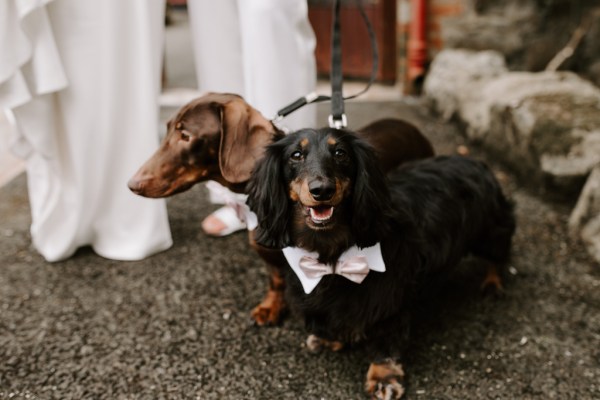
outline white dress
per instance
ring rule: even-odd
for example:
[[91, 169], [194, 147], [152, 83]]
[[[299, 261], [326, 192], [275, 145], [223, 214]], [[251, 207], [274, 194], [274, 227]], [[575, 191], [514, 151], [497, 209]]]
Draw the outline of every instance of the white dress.
[[170, 247], [172, 242], [164, 200], [153, 200], [136, 196], [127, 189], [127, 180], [158, 146], [158, 99], [164, 28], [164, 0], [1, 0], [0, 8], [0, 107], [10, 111], [18, 132], [12, 141], [12, 151], [26, 159], [29, 196], [32, 216], [31, 232], [34, 246], [49, 262], [69, 258], [81, 246], [91, 245], [96, 253], [109, 259], [138, 260]]

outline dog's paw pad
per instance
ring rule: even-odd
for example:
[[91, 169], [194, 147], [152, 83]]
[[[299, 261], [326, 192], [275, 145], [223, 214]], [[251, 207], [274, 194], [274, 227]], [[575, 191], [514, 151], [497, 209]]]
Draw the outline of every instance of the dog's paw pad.
[[388, 360], [378, 363], [373, 363], [370, 365], [365, 386], [367, 393], [370, 394], [373, 399], [382, 400], [393, 400], [400, 399], [404, 393], [404, 387], [400, 382], [404, 376], [402, 365], [397, 363], [392, 360]]
[[260, 326], [267, 326], [278, 325], [286, 312], [286, 306], [284, 301], [282, 292], [273, 290], [270, 289], [263, 301], [252, 310], [251, 315], [255, 325]]
[[306, 342], [306, 346], [308, 350], [312, 353], [319, 353], [323, 350], [327, 348], [335, 352], [342, 350], [344, 346], [343, 342], [335, 341], [331, 341], [324, 339], [320, 338], [313, 334], [308, 336]]
[[321, 339], [315, 335], [311, 334], [312, 335], [309, 335], [306, 341], [306, 346], [308, 350], [312, 353], [320, 353], [323, 349], [323, 345]]
[[252, 310], [251, 317], [255, 325], [260, 326], [267, 326], [276, 325], [279, 320], [279, 316], [273, 313], [271, 309], [262, 307], [259, 305]]
[[504, 291], [501, 278], [495, 265], [490, 265], [486, 275], [480, 286], [480, 289], [483, 294], [487, 296], [501, 296]]
[[382, 400], [396, 400], [401, 398], [404, 393], [404, 387], [394, 379], [386, 383], [379, 382], [376, 387], [376, 389], [372, 396], [373, 399]]

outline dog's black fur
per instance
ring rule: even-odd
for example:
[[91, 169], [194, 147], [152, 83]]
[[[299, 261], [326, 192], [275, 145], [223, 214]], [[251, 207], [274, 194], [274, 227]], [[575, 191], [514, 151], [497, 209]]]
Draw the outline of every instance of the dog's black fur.
[[[351, 246], [365, 247], [380, 243], [387, 272], [370, 272], [360, 285], [338, 275], [326, 275], [310, 294], [305, 294], [299, 280], [289, 267], [287, 294], [291, 307], [302, 315], [308, 332], [328, 341], [353, 343], [366, 339], [373, 357], [372, 361], [401, 358], [408, 334], [410, 311], [424, 289], [436, 281], [443, 281], [447, 273], [468, 253], [478, 256], [499, 267], [506, 265], [515, 224], [512, 203], [506, 199], [493, 174], [484, 163], [459, 156], [440, 156], [408, 164], [385, 176], [380, 170], [372, 148], [351, 132], [326, 128], [319, 130], [303, 130], [289, 135], [268, 147], [264, 158], [257, 167], [249, 183], [249, 205], [258, 216], [257, 243], [276, 248], [295, 246], [319, 253], [319, 261], [334, 265], [340, 255]], [[322, 210], [334, 205], [332, 217], [322, 224], [311, 219], [310, 207]]]

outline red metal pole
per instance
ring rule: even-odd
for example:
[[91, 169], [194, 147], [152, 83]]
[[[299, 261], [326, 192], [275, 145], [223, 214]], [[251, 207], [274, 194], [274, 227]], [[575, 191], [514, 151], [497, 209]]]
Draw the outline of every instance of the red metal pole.
[[411, 20], [410, 24], [409, 37], [407, 45], [408, 82], [412, 85], [416, 79], [424, 76], [425, 72], [425, 67], [427, 60], [427, 40], [426, 36], [427, 12], [427, 0], [412, 0], [411, 5]]

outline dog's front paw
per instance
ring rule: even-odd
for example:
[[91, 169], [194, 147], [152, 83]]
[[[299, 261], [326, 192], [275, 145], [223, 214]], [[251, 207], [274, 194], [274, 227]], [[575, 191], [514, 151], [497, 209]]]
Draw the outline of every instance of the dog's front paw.
[[400, 399], [404, 393], [404, 386], [400, 383], [404, 377], [404, 372], [401, 364], [397, 363], [390, 359], [381, 362], [371, 363], [367, 375], [366, 383], [365, 387], [367, 392], [371, 397], [372, 399], [385, 400]]
[[306, 344], [308, 350], [313, 353], [318, 353], [327, 348], [335, 352], [340, 351], [344, 346], [343, 342], [335, 341], [331, 341], [324, 339], [318, 337], [318, 336], [312, 334], [307, 337]]
[[504, 291], [502, 283], [502, 279], [500, 275], [496, 266], [492, 264], [488, 265], [486, 276], [481, 284], [480, 289], [484, 294], [489, 295], [494, 295], [498, 296], [503, 294]]
[[251, 315], [256, 325], [261, 326], [275, 325], [279, 324], [285, 313], [286, 309], [286, 305], [284, 299], [283, 291], [269, 289], [264, 299], [252, 310]]

